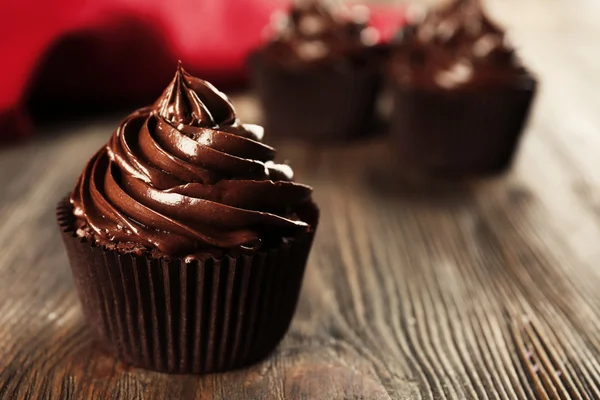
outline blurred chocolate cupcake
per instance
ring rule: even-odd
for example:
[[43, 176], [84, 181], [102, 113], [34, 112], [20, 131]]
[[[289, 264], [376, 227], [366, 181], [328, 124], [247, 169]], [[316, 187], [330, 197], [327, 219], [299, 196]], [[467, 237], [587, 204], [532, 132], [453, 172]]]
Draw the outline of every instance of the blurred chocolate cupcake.
[[314, 1], [297, 1], [288, 15], [276, 14], [273, 18], [274, 31], [270, 41], [251, 55], [249, 61], [253, 83], [263, 106], [267, 131], [279, 137], [288, 137], [297, 139], [334, 141], [366, 136], [373, 130], [376, 110], [376, 99], [381, 81], [381, 72], [377, 30], [368, 26], [369, 12], [365, 6], [346, 7], [338, 2]]
[[485, 15], [479, 0], [456, 0], [446, 7], [430, 12], [420, 23], [404, 28], [392, 53], [389, 67], [394, 104], [389, 127], [396, 143], [397, 157], [405, 167], [437, 175], [457, 176], [500, 172], [510, 166], [527, 119], [536, 88], [536, 80], [521, 63], [515, 52], [506, 42], [504, 32]]
[[310, 187], [292, 182], [292, 171], [288, 166], [274, 163], [275, 150], [261, 142], [262, 127], [240, 123], [228, 98], [207, 82], [191, 76], [179, 66], [174, 79], [154, 105], [136, 111], [124, 120], [104, 147], [95, 154], [85, 168], [69, 198], [58, 205], [58, 219], [86, 319], [97, 339], [124, 362], [156, 371], [183, 373], [203, 373], [229, 370], [260, 360], [273, 350], [286, 332], [294, 314], [306, 263], [318, 219], [318, 209], [312, 201]]

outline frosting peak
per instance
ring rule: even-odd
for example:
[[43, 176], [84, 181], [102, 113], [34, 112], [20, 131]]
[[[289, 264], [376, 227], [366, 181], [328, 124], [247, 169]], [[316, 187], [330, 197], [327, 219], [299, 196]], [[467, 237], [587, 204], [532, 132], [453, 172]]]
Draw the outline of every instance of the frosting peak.
[[524, 70], [513, 50], [506, 42], [505, 32], [486, 16], [479, 0], [455, 0], [445, 7], [430, 11], [421, 22], [406, 27], [402, 32], [394, 58], [395, 75], [400, 82], [419, 86], [451, 88], [485, 85], [509, 84], [519, 80], [523, 76]]
[[291, 181], [293, 174], [290, 167], [274, 163], [275, 149], [260, 142], [263, 128], [240, 123], [228, 98], [207, 82], [187, 74], [180, 65], [171, 84], [153, 106], [137, 110], [124, 120], [104, 147], [95, 154], [83, 171], [71, 196], [78, 234], [101, 245], [127, 249], [155, 251], [171, 256], [192, 256], [208, 249], [231, 248], [257, 248], [268, 242], [294, 236], [312, 228], [296, 215], [296, 210], [310, 201], [312, 188]]
[[181, 124], [199, 127], [213, 127], [219, 125], [232, 125], [236, 120], [234, 108], [225, 95], [208, 82], [191, 76], [183, 68], [180, 61], [174, 78], [156, 103], [157, 112], [162, 118], [176, 126]]

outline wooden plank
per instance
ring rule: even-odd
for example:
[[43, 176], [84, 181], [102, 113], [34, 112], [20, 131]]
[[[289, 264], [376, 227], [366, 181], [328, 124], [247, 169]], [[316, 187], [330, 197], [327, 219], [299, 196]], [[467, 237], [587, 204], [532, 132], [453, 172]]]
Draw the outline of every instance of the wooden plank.
[[[600, 6], [592, 1], [490, 0], [490, 11], [509, 27], [526, 60], [542, 79], [542, 91], [516, 166], [506, 177], [485, 181], [440, 185], [399, 182], [389, 159], [386, 138], [335, 148], [312, 148], [286, 143], [278, 145], [281, 156], [292, 161], [300, 181], [312, 184], [323, 215], [295, 320], [283, 343], [267, 361], [243, 370], [205, 377], [164, 375], [126, 367], [95, 346], [84, 323], [54, 218], [55, 203], [70, 190], [89, 155], [105, 142], [119, 120], [115, 118], [48, 129], [27, 145], [0, 149], [0, 297], [0, 399], [152, 399], [157, 398], [256, 399], [600, 399], [600, 271], [597, 267], [600, 237], [600, 161], [599, 66]], [[244, 120], [258, 119], [256, 104], [250, 96], [235, 98]]]

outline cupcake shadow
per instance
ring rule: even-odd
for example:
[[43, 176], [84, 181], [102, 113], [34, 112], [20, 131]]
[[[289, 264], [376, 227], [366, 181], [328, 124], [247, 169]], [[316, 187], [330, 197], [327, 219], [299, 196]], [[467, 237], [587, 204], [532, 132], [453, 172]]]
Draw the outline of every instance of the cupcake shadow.
[[444, 206], [458, 206], [471, 199], [479, 191], [504, 179], [504, 174], [501, 173], [479, 177], [465, 177], [449, 175], [435, 175], [416, 169], [403, 168], [388, 140], [381, 140], [375, 148], [371, 149], [372, 154], [365, 154], [363, 168], [361, 172], [361, 185], [374, 194], [386, 198], [401, 198], [409, 202], [425, 202], [431, 205]]
[[463, 204], [467, 200], [472, 198], [473, 194], [471, 190], [472, 186], [463, 181], [443, 181], [430, 179], [417, 176], [404, 176], [382, 175], [369, 171], [366, 176], [366, 180], [369, 188], [378, 196], [400, 198], [409, 202], [417, 202], [421, 203], [425, 202], [432, 205], [449, 206]]

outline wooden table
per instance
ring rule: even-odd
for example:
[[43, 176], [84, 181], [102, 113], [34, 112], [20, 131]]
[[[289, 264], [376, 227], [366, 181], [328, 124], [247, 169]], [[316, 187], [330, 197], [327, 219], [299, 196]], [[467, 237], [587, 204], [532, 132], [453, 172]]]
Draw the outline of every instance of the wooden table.
[[[58, 199], [70, 190], [89, 155], [105, 142], [119, 120], [111, 119], [44, 129], [32, 143], [0, 150], [0, 399], [442, 399], [600, 399], [600, 75], [600, 5], [590, 0], [495, 0], [489, 9], [510, 27], [526, 61], [539, 75], [543, 86], [516, 166], [509, 175], [491, 180], [457, 184], [402, 184], [388, 168], [386, 138], [340, 148], [316, 149], [289, 144], [280, 146], [280, 155], [293, 163], [300, 181], [313, 184], [323, 217], [309, 265], [297, 314], [289, 333], [274, 354], [263, 363], [241, 371], [204, 377], [163, 375], [127, 367], [96, 348], [83, 321], [67, 261], [55, 223], [54, 208]], [[249, 96], [235, 98], [243, 118], [254, 120], [256, 108]]]

